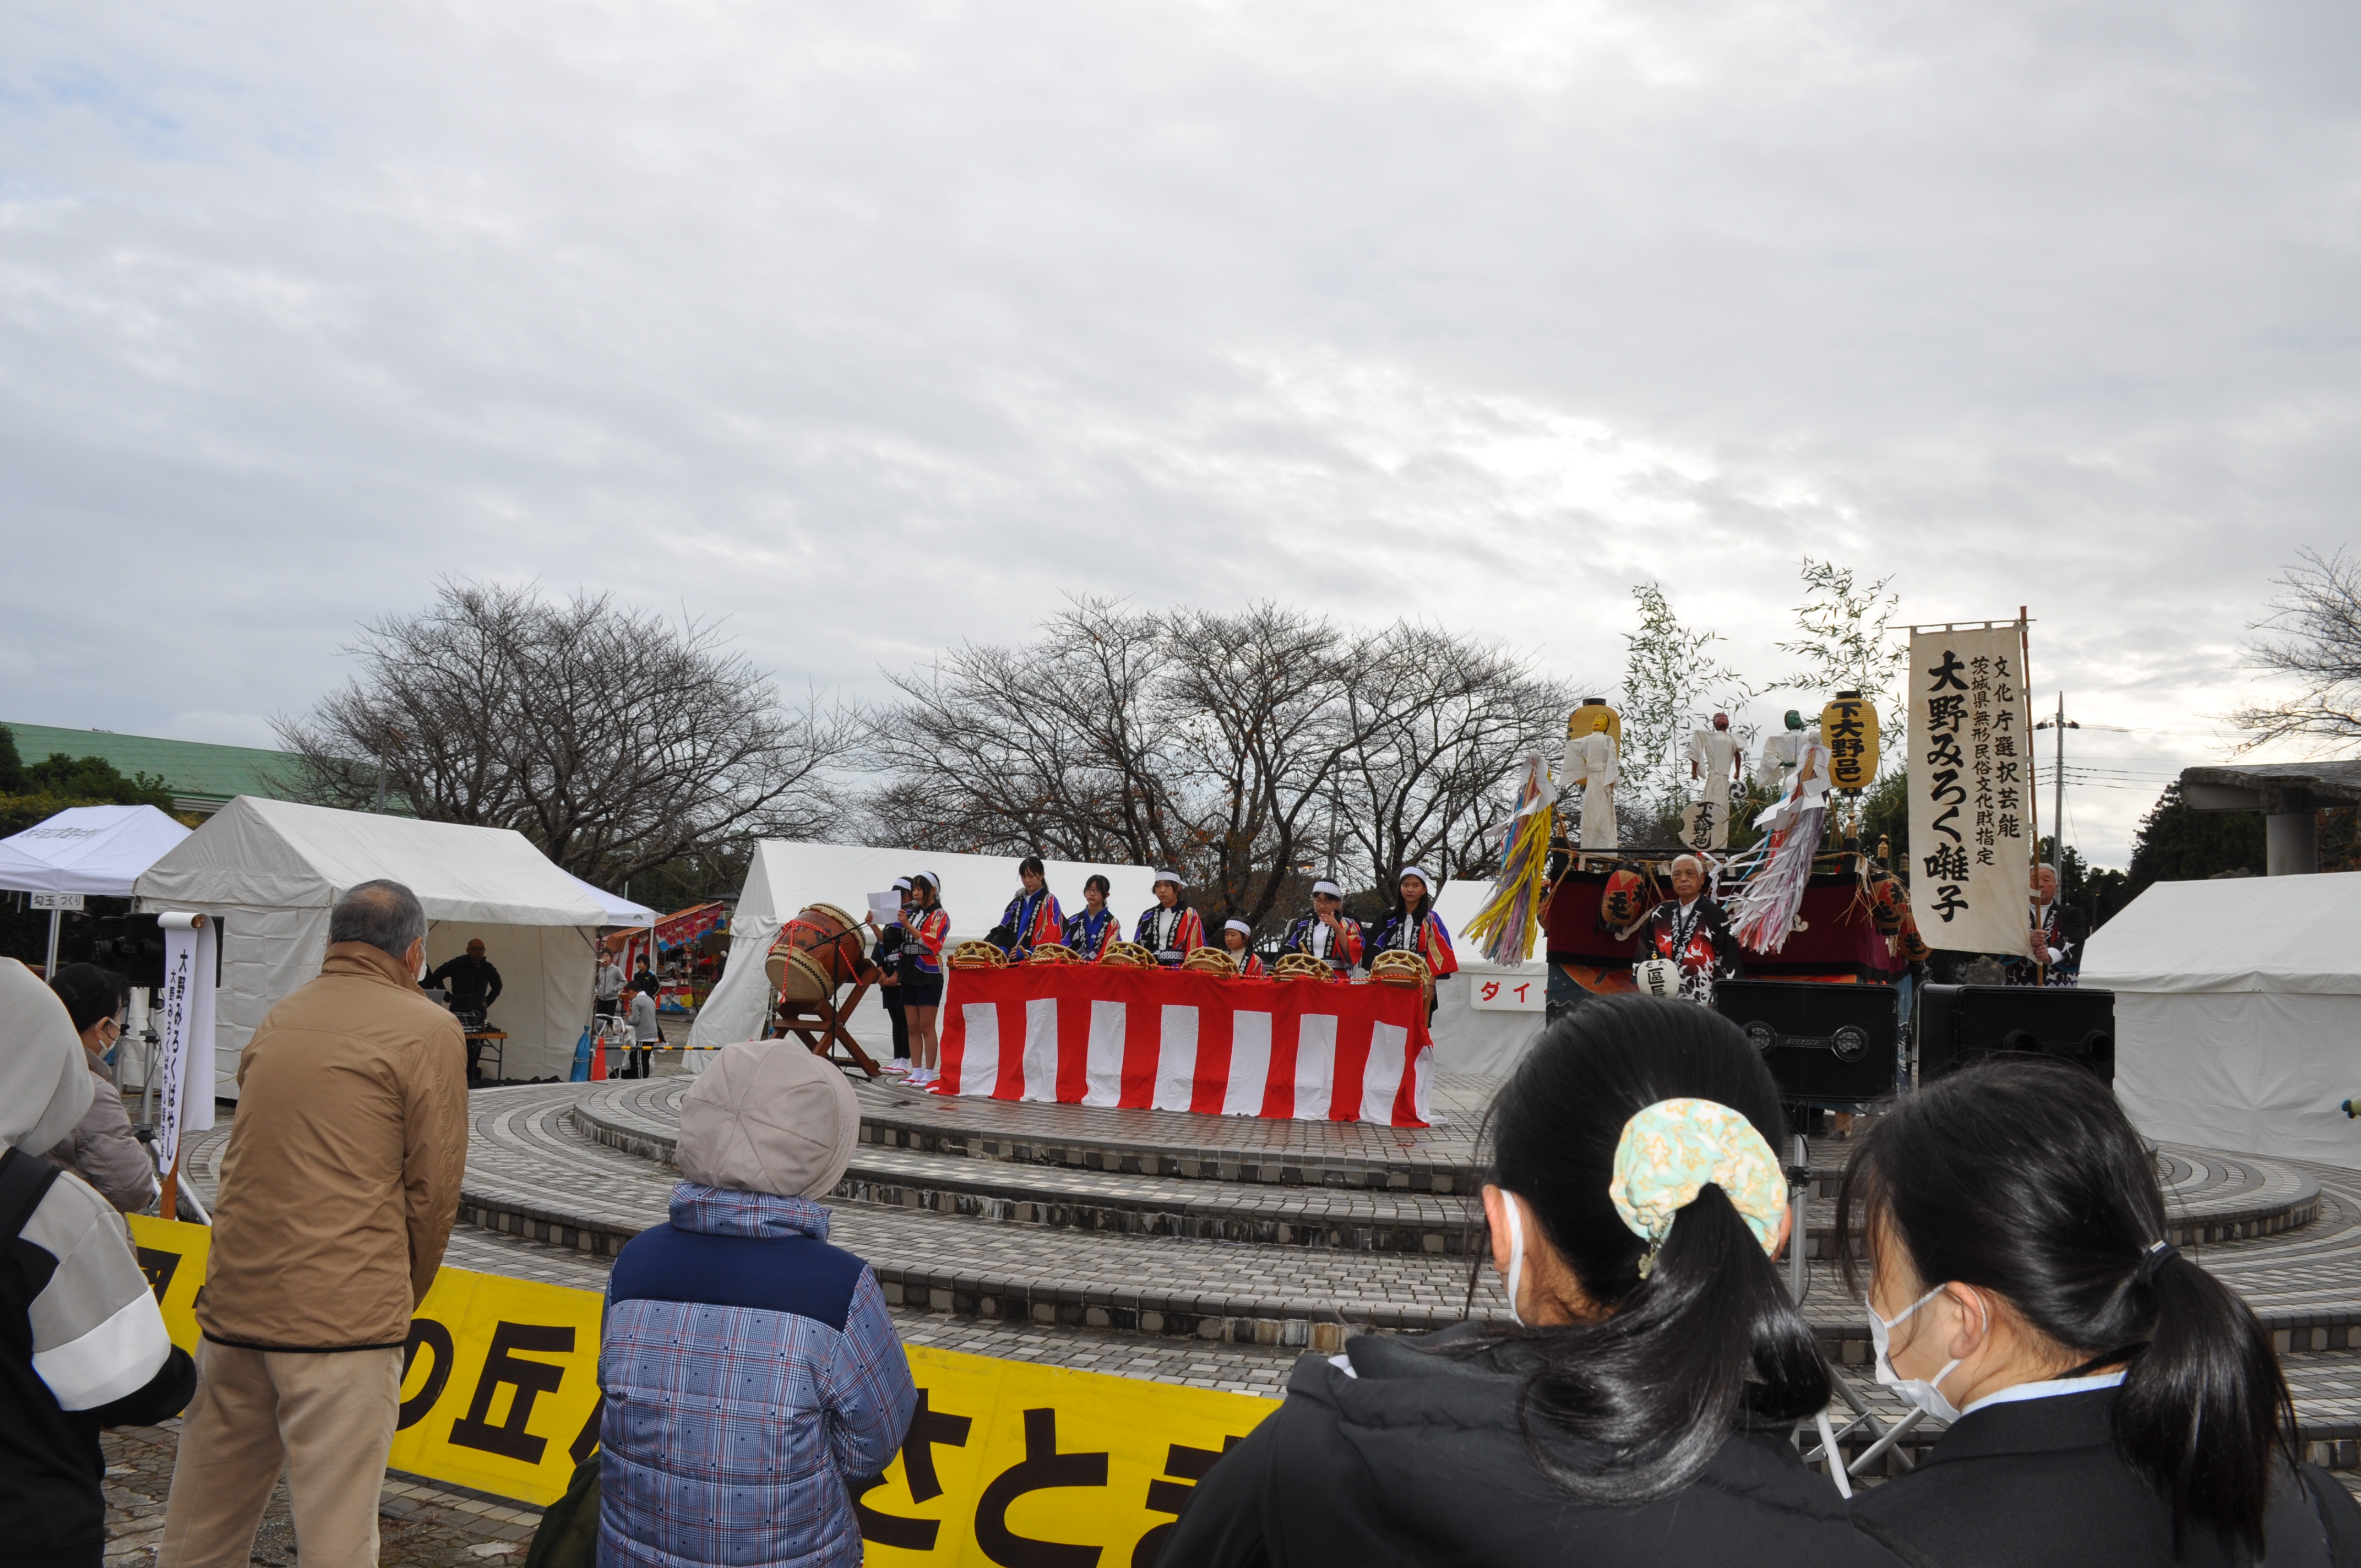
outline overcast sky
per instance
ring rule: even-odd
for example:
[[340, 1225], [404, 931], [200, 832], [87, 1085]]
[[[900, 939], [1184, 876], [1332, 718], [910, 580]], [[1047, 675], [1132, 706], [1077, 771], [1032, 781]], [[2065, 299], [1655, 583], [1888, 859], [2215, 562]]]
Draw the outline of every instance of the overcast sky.
[[2093, 724], [2075, 743], [2137, 787], [2076, 791], [2069, 834], [2116, 864], [2158, 777], [2225, 751], [2216, 717], [2249, 694], [2237, 647], [2297, 548], [2344, 543], [2361, 492], [2361, 8], [2346, 4], [1489, 4], [507, 5], [17, 4], [0, 25], [0, 718], [258, 744], [350, 668], [335, 652], [362, 618], [423, 606], [441, 573], [595, 587], [728, 623], [780, 683], [865, 696], [942, 642], [1019, 639], [1069, 591], [1226, 608], [1268, 596], [1364, 624], [1408, 614], [1505, 639], [1560, 674], [1612, 686], [1634, 582], [1655, 577], [1750, 676], [1775, 678], [1806, 553], [1893, 577], [1910, 620], [2035, 614], [2033, 681]]

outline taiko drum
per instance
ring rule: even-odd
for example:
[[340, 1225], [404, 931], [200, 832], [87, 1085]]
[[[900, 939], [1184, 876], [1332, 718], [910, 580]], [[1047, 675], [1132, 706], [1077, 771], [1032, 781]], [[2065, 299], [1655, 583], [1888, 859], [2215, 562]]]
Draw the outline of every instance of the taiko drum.
[[773, 988], [787, 1002], [813, 1003], [831, 998], [840, 986], [857, 978], [868, 961], [867, 941], [860, 924], [843, 910], [827, 904], [815, 904], [806, 907], [785, 925], [766, 955], [765, 970]]

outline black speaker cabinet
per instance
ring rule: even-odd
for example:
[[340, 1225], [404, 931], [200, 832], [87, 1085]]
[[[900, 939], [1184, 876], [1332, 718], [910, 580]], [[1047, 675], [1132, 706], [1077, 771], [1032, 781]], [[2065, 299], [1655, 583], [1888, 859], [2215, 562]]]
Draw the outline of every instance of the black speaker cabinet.
[[1882, 1099], [1894, 1091], [1900, 1035], [1895, 991], [1880, 985], [1743, 980], [1719, 981], [1715, 988], [1715, 1009], [1739, 1025], [1762, 1053], [1786, 1100], [1809, 1105], [1849, 1106]]
[[[124, 975], [126, 983], [134, 987], [162, 987], [165, 977], [165, 943], [157, 913], [134, 914], [98, 917], [86, 961]], [[207, 916], [214, 930], [215, 984], [220, 982], [226, 927], [218, 916]]]
[[1927, 985], [1920, 992], [1920, 1082], [1927, 1082], [1954, 1069], [1998, 1052], [2026, 1052], [2051, 1056], [2085, 1066], [2112, 1086], [2114, 1066], [2114, 999], [2112, 991], [2061, 988], [1942, 985]]

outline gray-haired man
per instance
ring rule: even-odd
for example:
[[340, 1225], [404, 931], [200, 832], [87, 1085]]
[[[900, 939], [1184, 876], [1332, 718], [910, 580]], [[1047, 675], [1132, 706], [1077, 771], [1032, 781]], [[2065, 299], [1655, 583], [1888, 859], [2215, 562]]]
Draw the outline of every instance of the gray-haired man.
[[1684, 854], [1672, 861], [1668, 873], [1674, 895], [1658, 905], [1640, 932], [1635, 953], [1638, 961], [1664, 959], [1677, 968], [1681, 998], [1711, 1007], [1716, 981], [1740, 978], [1743, 974], [1742, 950], [1719, 905], [1707, 893], [1706, 865], [1696, 856]]
[[376, 1562], [378, 1503], [399, 1409], [402, 1356], [412, 1310], [433, 1281], [455, 1220], [467, 1139], [464, 1045], [457, 1022], [419, 990], [426, 923], [417, 898], [402, 884], [380, 880], [355, 886], [335, 907], [322, 973], [271, 1009], [239, 1058], [240, 1104], [223, 1164], [204, 1288], [195, 1312], [203, 1333], [198, 1386], [180, 1442], [158, 1568], [245, 1568], [261, 1514], [282, 1467], [287, 1475], [299, 1555], [306, 1564]]

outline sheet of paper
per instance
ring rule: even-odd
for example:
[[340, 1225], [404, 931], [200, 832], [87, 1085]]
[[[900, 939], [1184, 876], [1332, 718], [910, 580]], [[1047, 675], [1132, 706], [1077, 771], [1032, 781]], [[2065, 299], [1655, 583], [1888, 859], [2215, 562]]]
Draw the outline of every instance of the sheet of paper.
[[900, 893], [891, 890], [882, 893], [874, 893], [868, 895], [868, 907], [873, 917], [881, 925], [896, 920], [900, 917]]

